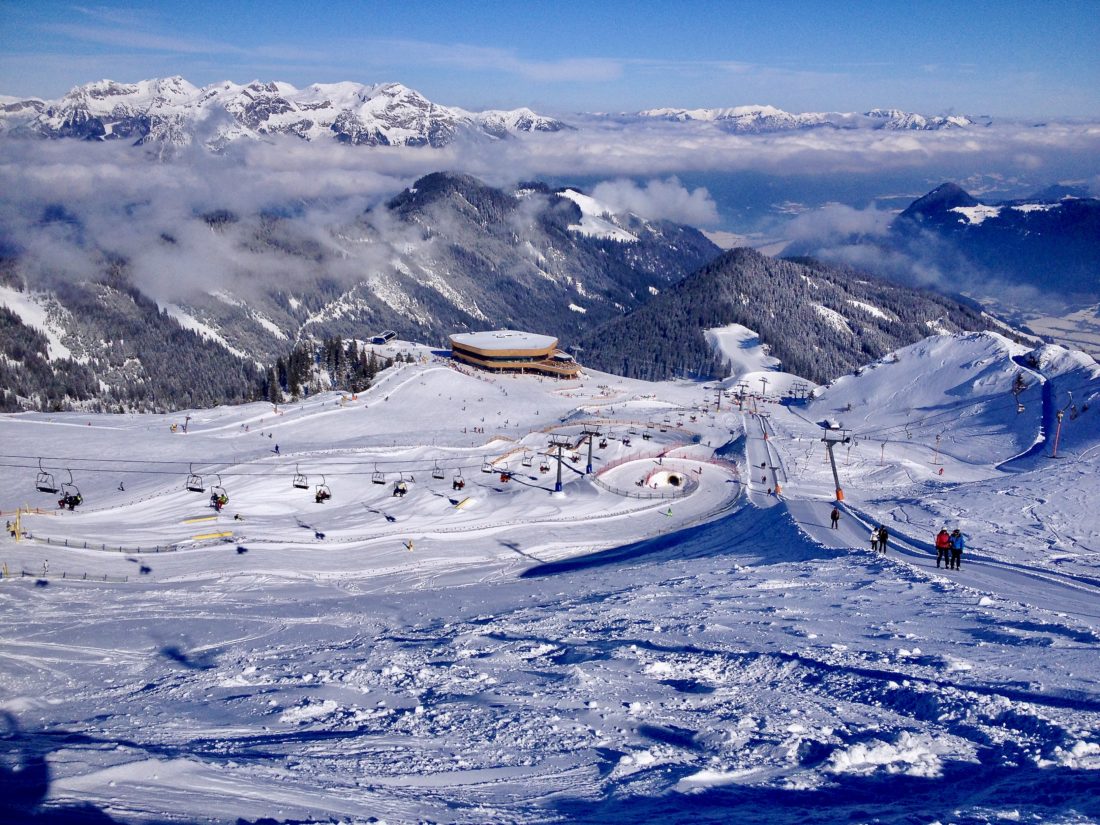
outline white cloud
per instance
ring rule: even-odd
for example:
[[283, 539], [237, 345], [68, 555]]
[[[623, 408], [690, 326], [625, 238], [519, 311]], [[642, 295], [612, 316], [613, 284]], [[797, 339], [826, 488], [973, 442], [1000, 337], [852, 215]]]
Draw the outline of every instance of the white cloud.
[[667, 220], [699, 226], [711, 226], [718, 222], [718, 208], [705, 187], [688, 190], [675, 176], [667, 179], [653, 179], [641, 184], [625, 179], [601, 182], [593, 188], [592, 195], [596, 200], [608, 205], [615, 213], [627, 211], [652, 220]]
[[840, 203], [830, 203], [821, 208], [801, 213], [787, 224], [783, 230], [784, 236], [793, 241], [825, 241], [853, 236], [880, 236], [886, 234], [895, 213], [874, 208], [858, 209]]

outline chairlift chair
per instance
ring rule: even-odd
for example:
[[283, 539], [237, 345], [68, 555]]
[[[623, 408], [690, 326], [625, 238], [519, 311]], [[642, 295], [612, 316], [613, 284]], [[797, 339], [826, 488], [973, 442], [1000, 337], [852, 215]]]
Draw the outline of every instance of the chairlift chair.
[[463, 489], [465, 485], [465, 481], [462, 475], [461, 470], [457, 470], [452, 477], [452, 488], [455, 490], [459, 490]]
[[298, 465], [296, 465], [296, 471], [292, 483], [294, 488], [301, 489], [309, 489], [309, 483], [307, 477], [299, 472]]
[[444, 479], [445, 475], [443, 470], [438, 463], [435, 463], [432, 473], [433, 479]]
[[202, 477], [199, 475], [194, 473], [193, 466], [189, 463], [189, 474], [187, 477], [185, 484], [185, 488], [189, 491], [201, 493], [204, 492], [204, 486]]
[[322, 481], [315, 486], [315, 499], [316, 503], [322, 503], [332, 497], [331, 491], [326, 482], [324, 475], [322, 473]]
[[223, 504], [228, 503], [228, 496], [222, 484], [220, 474], [218, 474], [218, 484], [211, 487], [211, 495], [216, 497], [220, 500], [224, 499], [222, 502]]
[[525, 452], [521, 460], [521, 466], [526, 467], [531, 467], [533, 464], [533, 458], [532, 454]]
[[55, 494], [59, 492], [59, 488], [52, 474], [44, 470], [41, 459], [39, 461], [39, 471], [36, 478], [36, 489], [41, 492]]
[[404, 497], [408, 491], [406, 483], [402, 476], [395, 482], [392, 495], [398, 497]]
[[489, 462], [485, 462], [481, 469], [483, 473], [490, 474], [494, 472], [493, 465]]
[[59, 503], [66, 506], [72, 510], [83, 501], [82, 496], [79, 489], [73, 480], [71, 470], [68, 470], [69, 476], [69, 481], [62, 483], [60, 490], [61, 499]]
[[623, 436], [621, 440], [622, 444], [627, 447], [631, 446], [631, 440], [629, 436]]
[[385, 483], [385, 476], [383, 472], [377, 470], [377, 465], [375, 465], [375, 469], [372, 475], [372, 482], [375, 484], [380, 484], [380, 485]]
[[544, 473], [549, 472], [550, 468], [549, 461], [544, 457], [540, 462], [539, 468], [540, 472]]
[[600, 449], [606, 449], [608, 445], [608, 442], [606, 438], [601, 438], [599, 445], [598, 445]]

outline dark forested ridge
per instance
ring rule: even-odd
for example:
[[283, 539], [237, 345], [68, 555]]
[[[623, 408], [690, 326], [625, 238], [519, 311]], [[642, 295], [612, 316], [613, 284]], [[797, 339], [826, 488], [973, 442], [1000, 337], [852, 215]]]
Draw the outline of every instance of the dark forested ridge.
[[181, 326], [116, 273], [101, 282], [58, 285], [48, 306], [48, 312], [63, 321], [66, 332], [60, 340], [72, 357], [49, 359], [46, 336], [25, 324], [10, 309], [0, 306], [0, 402], [6, 411], [25, 409], [59, 410], [77, 407], [106, 411], [143, 410], [162, 411], [243, 402], [257, 397], [261, 379], [255, 364]]
[[756, 331], [785, 371], [822, 383], [934, 333], [993, 328], [992, 322], [978, 311], [949, 298], [887, 283], [850, 269], [829, 266], [810, 259], [772, 259], [748, 248], [731, 250], [632, 313], [604, 325], [582, 340], [582, 360], [591, 367], [628, 376], [657, 380], [680, 376], [713, 377], [724, 373], [702, 331], [735, 323]]

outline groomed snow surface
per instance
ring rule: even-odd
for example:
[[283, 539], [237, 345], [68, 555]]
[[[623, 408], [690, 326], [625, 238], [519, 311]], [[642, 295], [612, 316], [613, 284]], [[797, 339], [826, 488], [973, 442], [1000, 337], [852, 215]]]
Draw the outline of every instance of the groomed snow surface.
[[[812, 401], [781, 405], [775, 397], [721, 398], [713, 385], [640, 382], [594, 373], [575, 381], [473, 374], [417, 348], [422, 361], [390, 369], [358, 397], [328, 393], [299, 403], [204, 410], [170, 416], [2, 415], [4, 516], [23, 503], [45, 512], [22, 517], [23, 542], [4, 536], [0, 556], [12, 577], [0, 581], [0, 704], [6, 717], [0, 775], [2, 822], [691, 822], [1100, 822], [1100, 525], [1096, 493], [1100, 373], [1092, 359], [1051, 346], [1031, 354], [995, 334], [932, 337], [817, 391]], [[785, 381], [746, 330], [715, 332], [736, 366], [726, 387], [753, 373]], [[837, 530], [828, 527], [834, 485], [817, 422], [828, 417], [853, 430], [854, 440], [835, 449], [845, 501]], [[930, 540], [943, 524], [968, 535], [961, 571], [936, 569]], [[57, 482], [77, 483], [85, 502], [71, 513], [35, 488], [39, 457]], [[556, 460], [545, 455], [551, 437], [563, 441], [562, 493], [555, 493]], [[867, 535], [879, 523], [892, 531], [886, 553], [871, 553]], [[1049, 458], [1055, 412], [1064, 408], [1058, 460]], [[582, 428], [598, 424], [608, 443], [593, 438], [592, 475]], [[206, 505], [216, 483], [230, 496], [220, 515]], [[201, 476], [202, 494], [183, 489], [188, 472]], [[1010, 390], [1023, 370], [1022, 413]], [[333, 498], [315, 503], [321, 484]]]

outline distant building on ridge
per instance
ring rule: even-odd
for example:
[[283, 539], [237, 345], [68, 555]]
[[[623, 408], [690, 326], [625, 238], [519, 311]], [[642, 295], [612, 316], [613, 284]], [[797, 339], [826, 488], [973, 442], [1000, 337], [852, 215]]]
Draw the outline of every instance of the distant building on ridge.
[[454, 360], [485, 370], [531, 372], [563, 378], [576, 378], [580, 371], [580, 366], [570, 355], [557, 349], [559, 339], [549, 336], [512, 330], [499, 330], [456, 334], [449, 336]]

